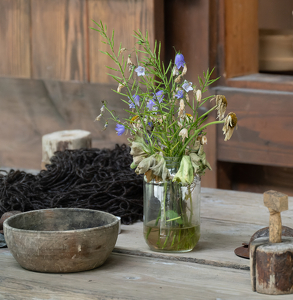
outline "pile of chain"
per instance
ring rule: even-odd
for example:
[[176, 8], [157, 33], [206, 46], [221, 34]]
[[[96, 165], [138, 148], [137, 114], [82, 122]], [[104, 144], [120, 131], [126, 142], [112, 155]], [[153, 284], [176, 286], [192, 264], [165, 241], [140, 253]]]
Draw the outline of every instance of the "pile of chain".
[[103, 149], [90, 149], [68, 150], [57, 152], [51, 159], [51, 164], [46, 166], [48, 170], [42, 170], [39, 174], [33, 175], [20, 170], [0, 171], [0, 215], [8, 211], [17, 210], [26, 211], [49, 208], [84, 208], [104, 211], [121, 217], [122, 224], [132, 224], [138, 220], [142, 220], [143, 212], [143, 183], [142, 176], [137, 176], [130, 166], [132, 159], [129, 148], [125, 145], [116, 145], [115, 150]]

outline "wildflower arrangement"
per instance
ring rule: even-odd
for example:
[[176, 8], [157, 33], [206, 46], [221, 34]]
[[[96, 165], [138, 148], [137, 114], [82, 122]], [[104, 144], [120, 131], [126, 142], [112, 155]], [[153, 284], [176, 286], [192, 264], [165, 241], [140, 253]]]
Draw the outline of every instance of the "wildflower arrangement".
[[[115, 74], [109, 74], [117, 83], [117, 90], [113, 91], [121, 96], [121, 100], [125, 106], [125, 111], [129, 114], [128, 118], [122, 119], [107, 107], [107, 103], [103, 102], [100, 113], [96, 120], [101, 120], [107, 111], [111, 116], [106, 118], [116, 122], [116, 129], [118, 136], [128, 133], [133, 159], [131, 166], [137, 174], [145, 174], [148, 182], [152, 180], [165, 182], [171, 180], [187, 185], [192, 183], [195, 175], [202, 176], [206, 169], [211, 169], [206, 157], [203, 146], [207, 141], [205, 129], [209, 126], [216, 124], [223, 124], [223, 132], [225, 136], [225, 141], [230, 139], [237, 124], [237, 116], [232, 112], [226, 115], [227, 101], [224, 95], [202, 97], [208, 86], [218, 79], [211, 79], [212, 72], [203, 73], [203, 78], [199, 77], [197, 86], [184, 78], [187, 72], [187, 66], [183, 54], [179, 52], [175, 52], [175, 61], [170, 61], [167, 66], [160, 59], [161, 44], [156, 42], [152, 50], [148, 38], [148, 34], [143, 35], [140, 30], [135, 32], [136, 44], [133, 49], [127, 49], [120, 45], [117, 53], [114, 49], [114, 30], [111, 37], [107, 34], [107, 27], [101, 23], [95, 23], [98, 28], [92, 28], [100, 33], [105, 40], [102, 42], [109, 46], [109, 51], [103, 53], [111, 58], [117, 66], [116, 68], [107, 67]], [[175, 157], [181, 162], [177, 173], [171, 178], [165, 159], [170, 157]], [[214, 107], [200, 116], [197, 110], [209, 100], [214, 102]], [[208, 116], [213, 110], [217, 110], [217, 120], [205, 124]]]

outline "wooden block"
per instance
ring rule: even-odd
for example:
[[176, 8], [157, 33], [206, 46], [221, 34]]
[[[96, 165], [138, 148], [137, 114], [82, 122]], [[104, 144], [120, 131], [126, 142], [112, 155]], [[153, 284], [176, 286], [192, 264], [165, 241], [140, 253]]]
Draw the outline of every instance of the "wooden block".
[[84, 148], [88, 149], [91, 148], [92, 142], [91, 133], [87, 131], [81, 130], [63, 130], [65, 131], [52, 132], [54, 133], [44, 135], [42, 138], [42, 160], [41, 169], [45, 169], [46, 164], [50, 164], [50, 160], [56, 151], [63, 151], [67, 149], [79, 149]]
[[[117, 55], [120, 43], [121, 41], [123, 47], [131, 51], [132, 50], [137, 39], [133, 37], [134, 31], [140, 30], [144, 35], [147, 29], [151, 46], [153, 46], [157, 36], [162, 37], [164, 16], [163, 11], [163, 0], [139, 0], [141, 1], [127, 0], [122, 1], [116, 0], [110, 0], [106, 1], [100, 0], [88, 0], [88, 11], [89, 27], [97, 27], [92, 20], [96, 21], [98, 24], [101, 20], [108, 28], [108, 35], [112, 35], [112, 30], [115, 30], [115, 50]], [[89, 42], [90, 64], [90, 82], [107, 83], [117, 83], [105, 73], [109, 71], [105, 66], [116, 68], [116, 66], [109, 57], [104, 54], [100, 53], [100, 50], [110, 52], [109, 46], [102, 43], [104, 40], [99, 33], [89, 28]], [[161, 22], [157, 23], [156, 13], [161, 12], [160, 18]], [[135, 54], [132, 54], [133, 63], [135, 59]], [[112, 74], [119, 76], [119, 74]]]
[[32, 66], [33, 78], [68, 80], [87, 81], [87, 40], [86, 35], [87, 31], [86, 4], [86, 0], [31, 0], [32, 32]]
[[268, 238], [260, 238], [253, 241], [250, 245], [250, 250], [251, 282], [253, 291], [265, 294], [275, 294], [273, 295], [289, 294], [293, 294], [293, 262], [292, 258], [293, 252], [293, 237], [282, 237], [282, 243], [275, 244], [269, 243]]
[[31, 74], [30, 65], [31, 61], [30, 44], [30, 2], [26, 0], [2, 0], [0, 3], [0, 39], [1, 43], [0, 52], [0, 76], [30, 78]]
[[287, 210], [288, 210], [288, 196], [282, 193], [275, 191], [274, 191], [271, 190], [264, 193], [264, 205], [269, 208], [277, 212], [281, 212]]

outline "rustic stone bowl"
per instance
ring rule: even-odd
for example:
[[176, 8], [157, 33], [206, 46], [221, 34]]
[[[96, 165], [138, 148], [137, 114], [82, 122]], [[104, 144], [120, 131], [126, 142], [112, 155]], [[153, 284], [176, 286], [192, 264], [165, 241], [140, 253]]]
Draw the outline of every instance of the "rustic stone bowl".
[[59, 273], [78, 272], [93, 269], [103, 264], [111, 253], [117, 240], [119, 223], [118, 219], [113, 215], [104, 212], [86, 209], [70, 208], [57, 208], [32, 211], [19, 214], [9, 218], [3, 223], [5, 239], [9, 249], [18, 263], [24, 268], [30, 270], [40, 272]]

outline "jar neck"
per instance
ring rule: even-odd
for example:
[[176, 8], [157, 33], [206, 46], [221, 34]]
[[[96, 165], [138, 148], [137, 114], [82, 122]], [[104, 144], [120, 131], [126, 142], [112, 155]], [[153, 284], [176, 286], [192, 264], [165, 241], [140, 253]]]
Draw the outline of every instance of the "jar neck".
[[164, 157], [164, 158], [166, 162], [166, 167], [169, 171], [172, 174], [178, 173], [177, 172], [180, 166], [180, 158], [178, 157]]

